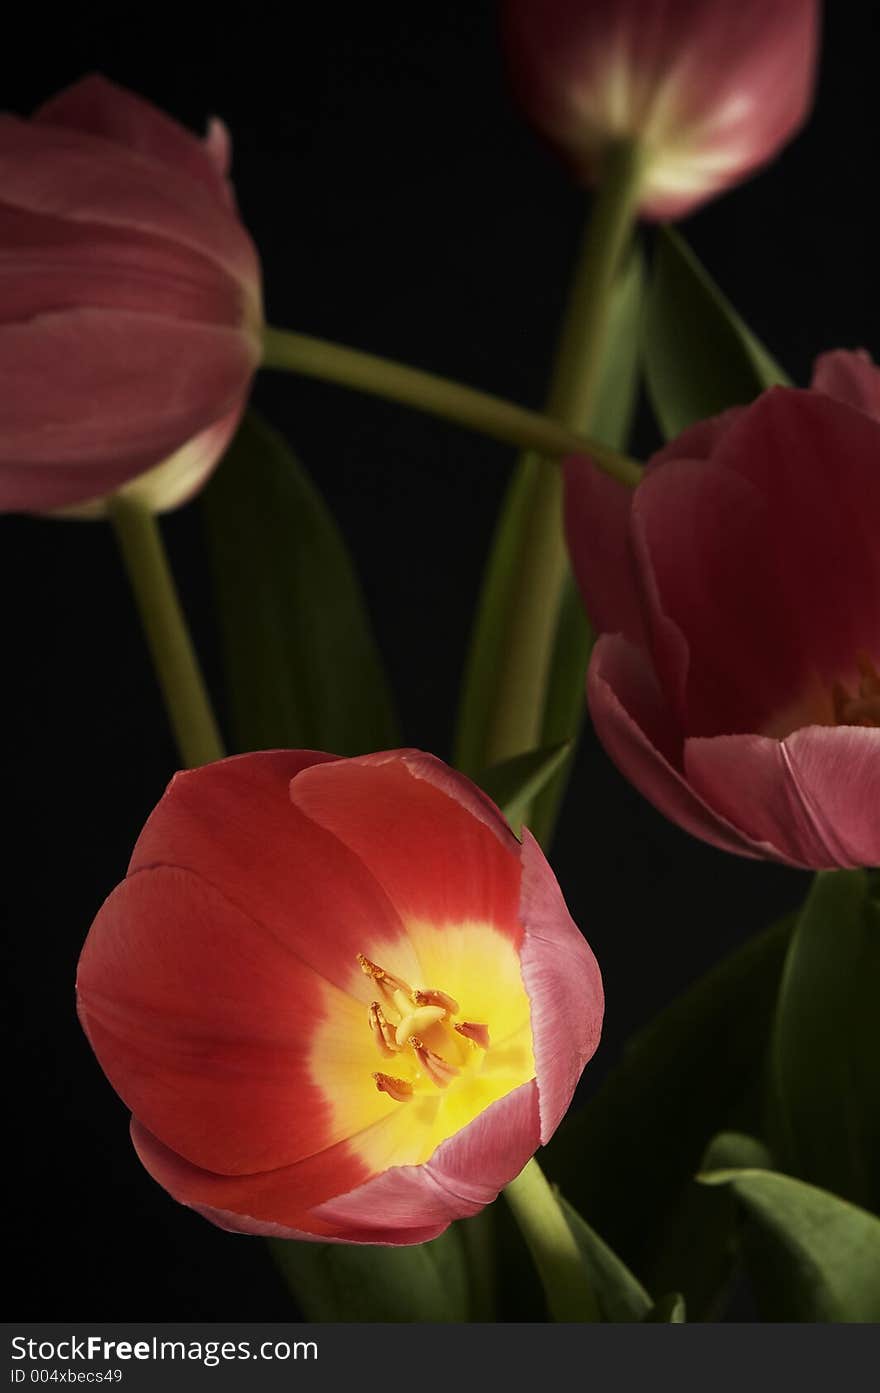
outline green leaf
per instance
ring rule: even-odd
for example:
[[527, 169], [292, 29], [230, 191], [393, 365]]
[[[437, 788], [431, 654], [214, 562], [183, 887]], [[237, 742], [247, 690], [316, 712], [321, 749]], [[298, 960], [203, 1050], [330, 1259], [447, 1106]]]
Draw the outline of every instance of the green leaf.
[[366, 1245], [317, 1244], [272, 1240], [270, 1246], [286, 1282], [294, 1293], [306, 1320], [327, 1321], [412, 1323], [417, 1322], [457, 1323], [469, 1320], [469, 1287], [462, 1241], [456, 1225], [436, 1239], [421, 1245], [394, 1247]]
[[713, 1171], [699, 1177], [706, 1185], [729, 1185], [754, 1221], [758, 1242], [750, 1251], [749, 1267], [764, 1318], [773, 1321], [880, 1322], [880, 1220], [830, 1193], [787, 1176], [758, 1169]]
[[493, 766], [478, 775], [475, 781], [499, 807], [508, 821], [518, 832], [524, 809], [555, 774], [569, 753], [569, 743], [561, 743], [551, 748], [529, 751]]
[[[680, 1247], [674, 1264], [664, 1266], [661, 1282], [654, 1278], [661, 1254], [677, 1228], [677, 1214], [712, 1136], [738, 1122], [739, 1115], [761, 1084], [779, 980], [791, 925], [787, 920], [756, 937], [705, 977], [635, 1037], [597, 1095], [578, 1112], [569, 1115], [543, 1153], [548, 1174], [581, 1212], [601, 1215], [603, 1237], [652, 1291], [682, 1291], [694, 1320], [705, 1307], [704, 1275], [710, 1267], [722, 1281], [728, 1266], [715, 1254], [703, 1255], [689, 1242]], [[701, 1220], [692, 1230], [698, 1237], [704, 1226]]]
[[769, 1133], [782, 1168], [869, 1209], [880, 1210], [880, 926], [876, 907], [868, 896], [869, 879], [863, 870], [818, 873], [800, 916], [788, 952], [780, 990], [771, 1052]]
[[[512, 602], [511, 596], [540, 471], [546, 466], [533, 454], [522, 455], [505, 496], [488, 560], [474, 625], [459, 707], [455, 748], [455, 766], [474, 777], [483, 766], [488, 717], [497, 697], [496, 676], [499, 671]], [[611, 306], [606, 352], [594, 410], [588, 421], [571, 423], [589, 430], [597, 440], [620, 449], [626, 443], [635, 397], [639, 343], [638, 321], [642, 301], [644, 269], [640, 252], [635, 250], [620, 275]], [[586, 624], [579, 606], [567, 617], [564, 643], [558, 641], [546, 702], [542, 744], [546, 748], [576, 736], [584, 705], [584, 680], [589, 647]], [[539, 799], [540, 819], [545, 827], [552, 825], [554, 811], [565, 785], [565, 771], [562, 767]], [[580, 635], [572, 638], [573, 626], [579, 626]]]
[[667, 440], [675, 436], [690, 425], [734, 405], [747, 403], [773, 384], [789, 384], [788, 377], [743, 322], [680, 235], [669, 227], [659, 232], [644, 322], [644, 356], [647, 385], [655, 415]]
[[398, 744], [388, 689], [353, 567], [335, 522], [311, 480], [280, 436], [249, 410], [230, 449], [204, 492], [203, 506], [223, 643], [229, 696], [237, 748], [245, 750], [279, 747], [317, 748], [343, 754], [357, 754]]
[[634, 1322], [648, 1319], [653, 1304], [647, 1292], [622, 1261], [561, 1195], [560, 1205], [580, 1251], [582, 1262], [595, 1292], [603, 1322]]
[[660, 1323], [686, 1323], [686, 1303], [684, 1297], [679, 1293], [670, 1293], [659, 1299], [648, 1314], [643, 1318], [645, 1322]]
[[766, 1145], [755, 1137], [740, 1132], [728, 1131], [719, 1133], [709, 1144], [700, 1167], [701, 1173], [716, 1170], [747, 1169], [772, 1169], [772, 1156]]

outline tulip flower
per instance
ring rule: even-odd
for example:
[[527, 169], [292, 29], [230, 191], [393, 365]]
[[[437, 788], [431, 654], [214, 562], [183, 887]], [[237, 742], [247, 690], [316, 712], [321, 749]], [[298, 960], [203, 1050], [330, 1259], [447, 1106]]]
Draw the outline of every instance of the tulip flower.
[[62, 510], [81, 516], [101, 515], [105, 497], [127, 487], [157, 510], [175, 507], [196, 491], [216, 462], [236, 426], [260, 354], [260, 273], [254, 248], [236, 213], [228, 179], [229, 141], [221, 122], [212, 122], [207, 139], [199, 140], [151, 105], [99, 76], [90, 76], [50, 100], [29, 120], [0, 115], [0, 373], [5, 383], [0, 408], [0, 510], [34, 512]]
[[770, 161], [798, 130], [812, 105], [820, 10], [817, 0], [505, 0], [504, 37], [514, 89], [529, 117], [584, 183], [595, 183], [610, 145], [625, 139], [637, 142], [644, 154], [641, 211], [651, 219], [679, 218]]
[[487, 797], [436, 759], [412, 750], [348, 759], [308, 752], [268, 752], [231, 758], [176, 777], [139, 836], [127, 877], [102, 906], [85, 944], [78, 972], [79, 1016], [106, 1075], [133, 1114], [132, 1138], [145, 1168], [176, 1198], [227, 1229], [279, 1237], [398, 1244], [425, 1241], [489, 1203], [553, 1132], [599, 1039], [603, 998], [598, 968], [537, 845], [526, 832], [521, 845]]
[[880, 865], [880, 581], [876, 535], [880, 521], [880, 429], [877, 369], [861, 354], [830, 354], [818, 361], [814, 390], [774, 388], [751, 405], [695, 425], [655, 456], [632, 494], [579, 457], [566, 463], [566, 524], [570, 553], [588, 611], [602, 634], [592, 655], [586, 689], [597, 736], [622, 771], [666, 816], [718, 848], [810, 869]]

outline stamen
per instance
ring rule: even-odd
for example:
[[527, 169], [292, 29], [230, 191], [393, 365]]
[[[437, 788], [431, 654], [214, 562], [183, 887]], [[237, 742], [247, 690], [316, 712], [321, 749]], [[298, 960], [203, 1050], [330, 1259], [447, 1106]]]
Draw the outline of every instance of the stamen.
[[369, 1011], [369, 1024], [376, 1045], [380, 1053], [386, 1057], [390, 1057], [398, 1051], [394, 1027], [387, 1021], [381, 1006], [378, 1002], [372, 1002]]
[[413, 1093], [413, 1086], [408, 1081], [379, 1072], [375, 1072], [373, 1076], [376, 1082], [377, 1090], [388, 1094], [394, 1101], [405, 1102], [411, 1098]]
[[398, 1047], [403, 1047], [414, 1036], [424, 1031], [445, 1018], [446, 1014], [445, 1010], [439, 1006], [421, 1006], [406, 1014], [396, 1028], [395, 1039]]
[[428, 1049], [420, 1038], [413, 1036], [410, 1041], [421, 1066], [435, 1085], [444, 1089], [458, 1075], [459, 1070], [450, 1064], [432, 1050]]
[[405, 981], [388, 972], [362, 954], [358, 952], [357, 959], [362, 970], [370, 979], [374, 981], [387, 1000], [393, 1003], [395, 992], [403, 992], [407, 998], [412, 999], [412, 990]]
[[451, 1015], [457, 1015], [460, 1006], [456, 1000], [444, 992], [433, 989], [427, 990], [415, 990], [412, 997], [418, 1006], [438, 1006]]
[[455, 1024], [454, 1029], [460, 1034], [473, 1042], [483, 1050], [488, 1051], [490, 1044], [488, 1025], [481, 1023], [463, 1022]]

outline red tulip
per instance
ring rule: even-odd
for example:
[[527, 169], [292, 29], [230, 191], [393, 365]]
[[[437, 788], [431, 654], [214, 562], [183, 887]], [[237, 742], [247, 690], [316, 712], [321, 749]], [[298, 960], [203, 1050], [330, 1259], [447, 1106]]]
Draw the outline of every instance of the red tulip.
[[603, 635], [595, 646], [588, 677], [588, 701], [598, 737], [621, 770], [666, 816], [719, 848], [812, 869], [880, 864], [880, 563], [876, 537], [880, 522], [880, 374], [863, 355], [831, 353], [818, 361], [815, 383], [850, 396], [838, 401], [822, 391], [775, 388], [753, 403], [690, 428], [656, 456], [633, 494], [580, 458], [566, 463], [566, 524], [571, 556], [588, 611]]
[[33, 512], [66, 509], [90, 516], [103, 511], [102, 498], [128, 484], [157, 508], [175, 507], [196, 490], [214, 465], [236, 425], [260, 354], [260, 291], [258, 257], [236, 213], [227, 177], [229, 139], [218, 121], [202, 142], [148, 103], [94, 75], [54, 97], [29, 120], [0, 115], [0, 374], [5, 382], [0, 405], [0, 509]]
[[504, 37], [514, 89], [530, 118], [583, 182], [593, 184], [608, 145], [624, 137], [638, 140], [647, 160], [641, 208], [644, 215], [659, 219], [681, 217], [771, 160], [801, 126], [811, 106], [819, 27], [819, 0], [505, 0]]
[[554, 876], [528, 832], [520, 846], [495, 807], [473, 785], [427, 754], [400, 750], [351, 760], [308, 752], [258, 752], [178, 775], [140, 834], [127, 877], [102, 906], [84, 947], [78, 977], [80, 1018], [104, 1071], [133, 1114], [132, 1139], [146, 1168], [173, 1196], [227, 1229], [282, 1237], [399, 1244], [424, 1241], [490, 1202], [556, 1128], [600, 1036], [603, 997], [595, 958], [569, 917]]

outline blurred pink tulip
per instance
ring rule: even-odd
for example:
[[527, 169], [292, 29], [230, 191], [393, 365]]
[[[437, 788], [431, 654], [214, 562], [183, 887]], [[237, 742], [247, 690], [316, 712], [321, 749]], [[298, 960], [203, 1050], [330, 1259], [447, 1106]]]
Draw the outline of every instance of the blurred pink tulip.
[[819, 0], [505, 0], [504, 39], [514, 91], [536, 127], [558, 149], [580, 180], [592, 185], [609, 143], [629, 137], [641, 143], [646, 159], [641, 212], [656, 220], [681, 217], [770, 161], [801, 126], [811, 106], [819, 31]]
[[598, 737], [623, 774], [670, 819], [719, 848], [811, 869], [880, 864], [880, 552], [880, 372], [864, 354], [836, 352], [818, 359], [812, 391], [774, 388], [750, 405], [693, 426], [654, 457], [640, 486], [632, 493], [580, 457], [566, 462], [566, 525], [571, 556], [589, 614], [603, 634], [594, 650], [588, 677], [588, 701]]
[[48, 102], [29, 120], [0, 115], [0, 370], [5, 384], [0, 405], [0, 510], [35, 512], [60, 510], [87, 517], [101, 514], [105, 497], [125, 487], [138, 491], [157, 510], [175, 507], [196, 491], [218, 459], [237, 424], [260, 353], [261, 307], [259, 266], [255, 250], [237, 215], [227, 175], [230, 143], [222, 123], [214, 121], [205, 140], [198, 139], [150, 104], [98, 76], [87, 77]]

